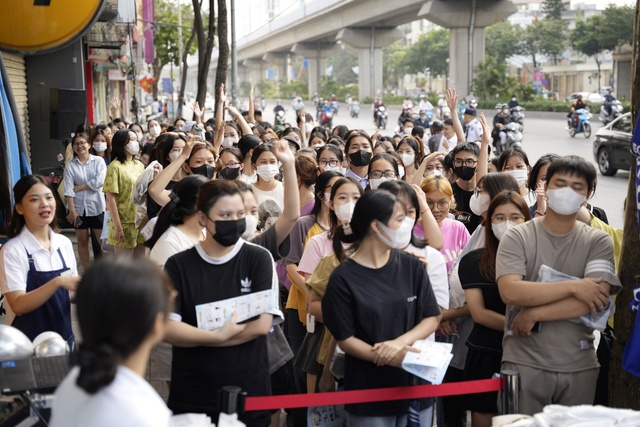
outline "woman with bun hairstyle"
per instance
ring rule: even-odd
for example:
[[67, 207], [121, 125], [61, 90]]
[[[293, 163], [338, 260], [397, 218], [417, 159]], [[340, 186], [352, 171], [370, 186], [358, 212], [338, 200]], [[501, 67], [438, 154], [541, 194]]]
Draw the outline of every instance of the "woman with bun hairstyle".
[[78, 427], [82, 426], [103, 427], [155, 427], [168, 425], [171, 412], [157, 393], [144, 379], [150, 351], [163, 338], [171, 305], [172, 287], [166, 275], [148, 260], [123, 254], [103, 258], [89, 268], [78, 286], [76, 296], [77, 314], [83, 341], [78, 352], [79, 366], [74, 367], [56, 390], [50, 427]]

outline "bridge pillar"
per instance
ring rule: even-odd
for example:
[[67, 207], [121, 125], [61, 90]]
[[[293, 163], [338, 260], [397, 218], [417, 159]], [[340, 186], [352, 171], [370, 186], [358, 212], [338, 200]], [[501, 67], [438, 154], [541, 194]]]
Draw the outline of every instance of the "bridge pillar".
[[309, 99], [312, 99], [313, 93], [317, 91], [321, 81], [321, 77], [326, 74], [326, 59], [334, 53], [340, 47], [334, 42], [308, 42], [306, 43], [297, 43], [292, 46], [291, 52], [297, 55], [304, 56], [308, 61], [308, 93]]
[[243, 61], [241, 65], [246, 71], [244, 75], [247, 76], [248, 81], [255, 85], [258, 82], [266, 78], [265, 71], [266, 73], [267, 65], [263, 60], [254, 58], [250, 58]]
[[517, 7], [509, 0], [430, 0], [422, 6], [417, 18], [426, 19], [450, 30], [449, 71], [449, 78], [448, 87], [455, 87], [459, 95], [466, 96], [470, 92], [475, 67], [484, 60], [484, 28], [505, 19], [517, 11]]
[[276, 66], [277, 74], [277, 80], [287, 83], [291, 81], [290, 61], [289, 59], [290, 53], [286, 52], [269, 52], [263, 55], [262, 60], [267, 63], [272, 64]]
[[383, 63], [382, 48], [403, 37], [403, 32], [396, 28], [367, 27], [369, 28], [346, 28], [341, 30], [336, 37], [336, 39], [348, 44], [359, 49], [359, 69], [358, 82], [359, 89], [358, 98], [361, 100], [368, 96], [372, 98], [376, 95], [376, 91], [383, 89]]

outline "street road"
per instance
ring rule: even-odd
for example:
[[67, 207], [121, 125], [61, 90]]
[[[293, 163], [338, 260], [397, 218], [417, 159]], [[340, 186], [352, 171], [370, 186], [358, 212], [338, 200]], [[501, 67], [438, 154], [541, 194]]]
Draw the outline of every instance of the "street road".
[[[597, 168], [592, 152], [592, 142], [594, 133], [602, 126], [595, 113], [591, 121], [593, 129], [591, 138], [587, 139], [580, 133], [572, 139], [566, 129], [566, 119], [560, 113], [558, 118], [546, 119], [540, 119], [525, 117], [523, 141], [523, 147], [528, 154], [531, 165], [542, 155], [549, 153], [555, 153], [559, 155], [568, 155], [572, 154], [582, 156]], [[620, 170], [615, 176], [611, 177], [602, 176], [598, 171], [598, 186], [591, 203], [606, 210], [611, 225], [617, 228], [623, 228], [623, 204], [626, 194], [629, 172]], [[346, 104], [340, 104], [338, 115], [334, 116], [333, 125], [343, 124], [350, 128], [363, 129], [371, 134], [375, 131], [372, 115], [371, 105], [361, 105], [360, 118], [351, 118]], [[397, 120], [400, 114], [400, 107], [389, 107], [389, 122], [386, 131], [381, 131], [382, 135], [392, 136], [397, 125]], [[263, 116], [266, 120], [272, 123], [274, 116], [272, 111], [275, 104], [272, 100], [268, 104]], [[283, 101], [283, 105], [287, 108], [286, 120], [295, 125], [295, 116], [293, 110], [287, 101]], [[315, 117], [315, 112], [312, 103], [308, 101], [304, 103], [310, 108], [308, 112]]]

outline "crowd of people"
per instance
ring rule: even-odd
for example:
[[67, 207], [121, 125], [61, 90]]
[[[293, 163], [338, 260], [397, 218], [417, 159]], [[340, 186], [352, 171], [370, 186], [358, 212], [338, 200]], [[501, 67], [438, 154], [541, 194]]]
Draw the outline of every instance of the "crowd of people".
[[[64, 197], [77, 239], [80, 271], [71, 242], [56, 227], [56, 200], [46, 181], [38, 175], [24, 176], [14, 187], [15, 204], [8, 241], [0, 251], [0, 290], [5, 298], [8, 322], [32, 339], [44, 331], [55, 331], [72, 344], [71, 303], [77, 303], [79, 364], [57, 390], [52, 425], [165, 426], [171, 413], [205, 413], [217, 420], [221, 387], [236, 385], [252, 396], [405, 386], [426, 382], [401, 369], [401, 362], [416, 340], [426, 339], [453, 343], [453, 356], [444, 381], [487, 379], [506, 368], [520, 372], [520, 412], [532, 415], [552, 403], [567, 405], [601, 403], [606, 391], [595, 387], [608, 359], [606, 319], [612, 314], [612, 297], [622, 288], [616, 274], [622, 232], [607, 225], [603, 211], [587, 204], [596, 190], [597, 174], [590, 162], [575, 156], [545, 155], [532, 164], [522, 148], [507, 149], [497, 158], [491, 158], [492, 131], [483, 114], [465, 110], [466, 133], [456, 113], [443, 123], [433, 122], [427, 135], [419, 123], [403, 120], [400, 134], [387, 137], [339, 125], [330, 130], [314, 124], [315, 118], [300, 109], [295, 123], [273, 126], [264, 120], [251, 99], [247, 113], [228, 106], [221, 86], [215, 118], [204, 122], [198, 103], [193, 106], [195, 121], [179, 119], [171, 125], [151, 120], [143, 126], [117, 119], [106, 125], [80, 126], [70, 142], [64, 176]], [[345, 405], [348, 426], [406, 426], [410, 411], [421, 426], [463, 426], [470, 410], [474, 427], [491, 426], [491, 417], [499, 413], [497, 392], [464, 396]], [[218, 330], [198, 328], [197, 306], [270, 290], [274, 308], [240, 323], [235, 312]], [[287, 409], [287, 401], [281, 401], [291, 426], [323, 426], [322, 409]], [[151, 357], [170, 390], [166, 405], [142, 378]], [[252, 411], [239, 416], [249, 426], [278, 426], [284, 411]], [[450, 88], [444, 99], [451, 111], [458, 111], [457, 94]], [[601, 337], [596, 352], [594, 329]]]

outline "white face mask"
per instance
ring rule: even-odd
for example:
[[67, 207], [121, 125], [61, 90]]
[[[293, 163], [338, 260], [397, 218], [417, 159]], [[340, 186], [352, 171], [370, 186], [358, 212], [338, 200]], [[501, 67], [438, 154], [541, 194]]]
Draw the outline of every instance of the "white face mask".
[[138, 141], [142, 141], [143, 139], [143, 133], [138, 131], [135, 132], [138, 137]]
[[486, 212], [489, 206], [490, 202], [490, 196], [485, 193], [480, 193], [478, 194], [474, 194], [471, 198], [469, 203], [471, 211], [476, 215], [481, 216], [485, 212]]
[[310, 134], [313, 128], [314, 128], [313, 123], [305, 123], [305, 134]]
[[509, 229], [517, 225], [509, 220], [507, 220], [502, 223], [495, 224], [491, 223], [493, 233], [498, 240], [500, 240]]
[[517, 183], [519, 187], [521, 186], [527, 181], [528, 177], [528, 171], [525, 169], [517, 169], [513, 170], [503, 171], [511, 175], [515, 178]]
[[410, 243], [412, 235], [414, 220], [408, 217], [405, 217], [400, 227], [394, 230], [379, 222], [380, 228], [390, 237], [388, 238], [380, 233], [376, 236], [385, 244], [394, 249], [400, 249], [405, 247]]
[[330, 199], [331, 193], [329, 192], [325, 192], [324, 195], [324, 201], [323, 201], [327, 207], [330, 207]]
[[413, 164], [415, 160], [415, 155], [413, 154], [404, 153], [401, 157], [403, 163], [405, 167], [407, 167]]
[[140, 147], [139, 149], [139, 145], [138, 141], [130, 141], [126, 146], [125, 148], [128, 153], [134, 155], [138, 154]]
[[234, 144], [237, 144], [238, 141], [235, 138], [231, 137], [225, 137], [222, 144], [224, 148], [228, 148], [233, 147]]
[[105, 142], [98, 141], [94, 141], [92, 145], [95, 151], [99, 153], [107, 150], [107, 143]]
[[399, 176], [400, 178], [404, 177], [404, 176], [406, 172], [404, 167], [399, 165], [398, 168], [399, 172]]
[[180, 151], [172, 151], [169, 153], [169, 157], [172, 162], [176, 160], [182, 153], [182, 150], [178, 150]]
[[332, 171], [341, 172], [342, 170], [341, 166], [340, 165], [334, 166], [328, 165], [325, 167], [325, 171]]
[[560, 215], [570, 215], [575, 214], [586, 200], [586, 196], [579, 194], [569, 187], [565, 187], [557, 189], [547, 189], [548, 207]]
[[387, 181], [391, 180], [391, 178], [381, 177], [383, 178], [375, 179], [370, 179], [369, 182], [370, 188], [371, 190], [375, 190], [383, 183]]
[[156, 137], [160, 134], [161, 130], [160, 126], [154, 125], [149, 128], [149, 133], [151, 137]]
[[355, 203], [349, 202], [344, 204], [338, 205], [334, 205], [334, 211], [339, 221], [343, 223], [348, 223], [351, 221], [352, 217], [355, 207]]
[[257, 167], [257, 173], [260, 178], [266, 182], [270, 182], [279, 172], [278, 165], [261, 165]]
[[246, 240], [246, 239], [250, 238], [257, 229], [258, 223], [258, 219], [253, 215], [249, 215], [251, 214], [245, 216], [246, 226], [245, 232], [241, 235], [242, 238]]

